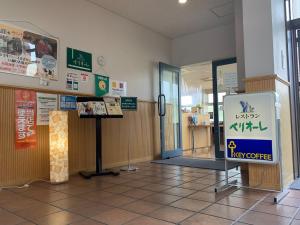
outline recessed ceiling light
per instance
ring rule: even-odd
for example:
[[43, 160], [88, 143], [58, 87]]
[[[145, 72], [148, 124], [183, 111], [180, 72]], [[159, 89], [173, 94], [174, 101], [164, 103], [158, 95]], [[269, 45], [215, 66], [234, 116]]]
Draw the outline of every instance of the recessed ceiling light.
[[187, 2], [187, 0], [178, 0], [179, 4], [186, 4]]

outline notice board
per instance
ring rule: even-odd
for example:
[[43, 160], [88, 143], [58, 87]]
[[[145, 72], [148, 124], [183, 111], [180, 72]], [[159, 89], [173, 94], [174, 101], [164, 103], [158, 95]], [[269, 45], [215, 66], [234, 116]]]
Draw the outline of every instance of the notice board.
[[242, 94], [225, 96], [224, 101], [224, 116], [225, 146], [225, 155], [227, 160], [252, 163], [270, 164], [274, 164], [278, 162], [279, 135], [278, 135], [280, 110], [278, 96], [275, 92], [264, 92], [260, 93]]

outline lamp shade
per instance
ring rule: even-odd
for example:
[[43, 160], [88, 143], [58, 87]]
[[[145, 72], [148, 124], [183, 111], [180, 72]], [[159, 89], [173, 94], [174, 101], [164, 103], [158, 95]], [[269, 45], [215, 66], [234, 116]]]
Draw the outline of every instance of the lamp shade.
[[69, 176], [68, 165], [68, 112], [64, 111], [49, 111], [49, 134], [50, 156], [50, 183], [60, 183], [68, 181]]

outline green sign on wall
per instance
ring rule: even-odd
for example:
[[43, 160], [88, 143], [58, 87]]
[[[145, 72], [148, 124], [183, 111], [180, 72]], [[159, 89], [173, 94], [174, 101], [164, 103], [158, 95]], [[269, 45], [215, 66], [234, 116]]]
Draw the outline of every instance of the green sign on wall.
[[122, 110], [138, 111], [137, 110], [137, 97], [121, 97], [121, 106]]
[[99, 97], [106, 95], [109, 91], [109, 77], [100, 75], [95, 75], [95, 94], [98, 98]]
[[80, 70], [88, 72], [92, 72], [92, 54], [87, 52], [82, 51], [70, 48], [67, 48], [67, 67], [73, 69]]

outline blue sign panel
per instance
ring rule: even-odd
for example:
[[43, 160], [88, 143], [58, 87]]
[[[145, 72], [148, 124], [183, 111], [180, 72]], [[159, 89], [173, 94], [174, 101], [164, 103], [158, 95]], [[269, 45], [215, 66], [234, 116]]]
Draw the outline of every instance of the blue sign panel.
[[75, 96], [65, 96], [61, 95], [60, 98], [60, 110], [77, 110], [77, 99], [76, 101], [77, 97]]
[[272, 140], [267, 140], [245, 139], [227, 139], [227, 158], [230, 159], [238, 159], [242, 161], [245, 160], [245, 161], [252, 160], [256, 160], [268, 162], [272, 162], [273, 160], [272, 145]]

